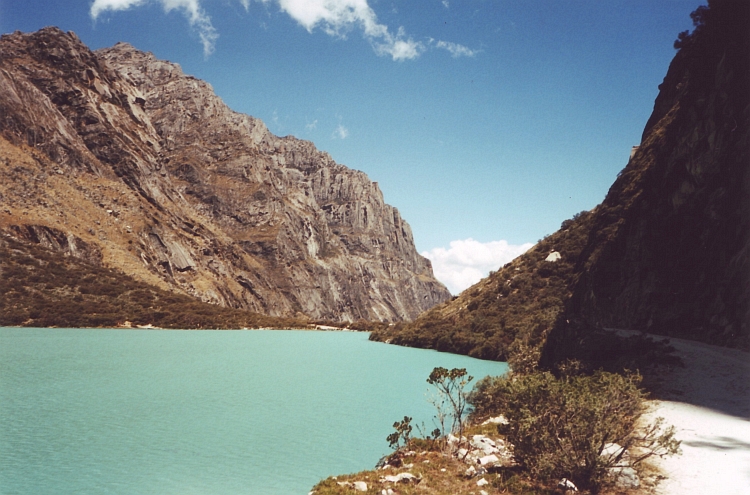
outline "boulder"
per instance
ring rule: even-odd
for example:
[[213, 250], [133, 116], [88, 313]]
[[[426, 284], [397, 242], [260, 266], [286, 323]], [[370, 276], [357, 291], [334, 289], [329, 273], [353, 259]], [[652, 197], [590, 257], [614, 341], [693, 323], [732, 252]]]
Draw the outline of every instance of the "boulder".
[[357, 491], [366, 492], [368, 489], [367, 483], [362, 481], [356, 481], [352, 483], [354, 490]]
[[562, 478], [558, 483], [558, 487], [563, 489], [566, 491], [572, 491], [576, 492], [579, 490], [573, 482], [566, 478]]
[[493, 440], [486, 436], [482, 435], [474, 435], [471, 440], [470, 445], [476, 449], [480, 450], [486, 455], [494, 454], [499, 452], [497, 445]]
[[545, 261], [550, 262], [556, 262], [560, 260], [561, 258], [561, 254], [556, 251], [552, 251], [545, 259]]
[[508, 420], [502, 415], [500, 415], [496, 417], [492, 417], [486, 420], [482, 423], [483, 425], [492, 424], [504, 424], [504, 425], [508, 424]]
[[492, 466], [500, 462], [500, 460], [496, 455], [492, 454], [485, 456], [478, 459], [477, 462], [482, 466]]
[[607, 443], [604, 447], [600, 455], [606, 459], [614, 460], [619, 456], [621, 456], [618, 465], [621, 463], [626, 463], [629, 459], [629, 453], [620, 445], [616, 443]]
[[615, 484], [618, 488], [631, 489], [636, 489], [640, 487], [640, 479], [635, 469], [631, 467], [617, 467], [609, 469], [609, 473], [614, 480]]

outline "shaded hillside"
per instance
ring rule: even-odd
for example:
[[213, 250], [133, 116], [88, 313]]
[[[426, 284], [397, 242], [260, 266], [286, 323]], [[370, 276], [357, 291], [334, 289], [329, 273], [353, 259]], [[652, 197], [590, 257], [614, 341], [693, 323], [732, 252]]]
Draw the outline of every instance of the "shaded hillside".
[[124, 43], [92, 53], [74, 34], [47, 27], [35, 33], [3, 35], [0, 39], [0, 229], [12, 235], [33, 226], [58, 230], [99, 250], [103, 266], [121, 271], [134, 279], [211, 303], [279, 316], [304, 316], [342, 321], [367, 320], [394, 321], [411, 318], [451, 296], [445, 287], [433, 277], [430, 262], [416, 252], [410, 228], [396, 209], [384, 202], [380, 189], [363, 173], [339, 165], [309, 142], [271, 134], [260, 120], [231, 111], [215, 94], [209, 84], [184, 74], [178, 65], [159, 60]]
[[[604, 202], [587, 215], [563, 223], [563, 228], [505, 267], [452, 300], [425, 313], [415, 321], [373, 334], [373, 338], [400, 344], [434, 348], [492, 359], [507, 359], [509, 351], [537, 358], [544, 343], [544, 361], [550, 363], [572, 356], [580, 357], [581, 346], [588, 345], [588, 357], [601, 353], [603, 342], [590, 339], [592, 329], [607, 327], [637, 329], [731, 346], [747, 347], [750, 343], [750, 153], [750, 2], [711, 2], [710, 9], [700, 7], [693, 15], [696, 27], [692, 34], [682, 33], [676, 45], [679, 49], [662, 85], [640, 146], [609, 191]], [[562, 259], [555, 263], [543, 261], [552, 249], [562, 252]]]
[[593, 223], [591, 235], [580, 265], [581, 276], [569, 311], [592, 326], [637, 329], [724, 345], [747, 345], [750, 332], [750, 118], [750, 2], [709, 2], [711, 9], [699, 8], [693, 15], [696, 27], [692, 35], [682, 34], [677, 44], [680, 48], [667, 73], [636, 154], [612, 186]]

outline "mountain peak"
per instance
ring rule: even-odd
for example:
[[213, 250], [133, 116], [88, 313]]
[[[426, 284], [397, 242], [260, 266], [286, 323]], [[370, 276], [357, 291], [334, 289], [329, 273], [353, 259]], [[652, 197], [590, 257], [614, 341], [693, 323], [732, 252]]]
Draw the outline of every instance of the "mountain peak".
[[184, 74], [177, 64], [160, 60], [125, 43], [92, 52], [75, 37], [56, 28], [46, 28], [35, 33], [6, 35], [0, 39], [0, 137], [5, 160], [0, 162], [0, 199], [10, 213], [0, 217], [0, 228], [12, 236], [18, 226], [43, 226], [96, 247], [102, 252], [101, 263], [146, 282], [159, 284], [206, 301], [276, 315], [297, 315], [346, 321], [361, 319], [392, 321], [414, 318], [425, 309], [450, 297], [448, 290], [434, 278], [429, 261], [416, 253], [410, 228], [393, 207], [384, 203], [381, 191], [365, 174], [339, 165], [308, 141], [272, 135], [260, 120], [230, 110], [205, 82]]

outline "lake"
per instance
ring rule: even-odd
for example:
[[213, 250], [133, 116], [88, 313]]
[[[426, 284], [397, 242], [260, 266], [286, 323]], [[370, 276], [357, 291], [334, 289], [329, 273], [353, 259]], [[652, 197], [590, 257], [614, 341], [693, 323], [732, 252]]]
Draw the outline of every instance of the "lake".
[[394, 422], [408, 415], [431, 431], [434, 408], [428, 401], [427, 377], [435, 366], [465, 368], [477, 378], [505, 373], [507, 364], [368, 341], [368, 333], [300, 331], [200, 331], [0, 328], [0, 493], [22, 495], [68, 494], [211, 495], [305, 495], [316, 482], [328, 476], [370, 469], [389, 449], [386, 439]]

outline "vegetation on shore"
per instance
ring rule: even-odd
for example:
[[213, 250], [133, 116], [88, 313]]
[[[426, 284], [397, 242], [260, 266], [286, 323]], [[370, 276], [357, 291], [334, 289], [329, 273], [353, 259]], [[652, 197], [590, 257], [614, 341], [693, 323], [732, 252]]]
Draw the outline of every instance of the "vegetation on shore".
[[[452, 494], [467, 493], [558, 494], [573, 486], [582, 493], [635, 493], [637, 473], [644, 474], [641, 462], [653, 456], [673, 455], [679, 451], [679, 442], [674, 439], [674, 428], [664, 426], [661, 420], [647, 426], [638, 422], [644, 410], [644, 392], [639, 388], [640, 375], [599, 371], [592, 374], [582, 373], [576, 362], [569, 362], [565, 373], [558, 376], [542, 371], [512, 372], [502, 377], [488, 377], [478, 382], [470, 393], [464, 388], [471, 380], [465, 370], [436, 368], [426, 380], [438, 390], [435, 420], [437, 428], [425, 438], [412, 437], [411, 418], [407, 416], [393, 424], [395, 431], [386, 439], [395, 451], [380, 462], [377, 469], [349, 475], [329, 477], [316, 485], [311, 492], [317, 495], [345, 495], [355, 490], [376, 494]], [[482, 442], [503, 446], [503, 451], [493, 449], [498, 455], [487, 456], [482, 450]], [[463, 414], [468, 404], [472, 409], [469, 417]], [[620, 481], [623, 476], [628, 478], [627, 484]]]

